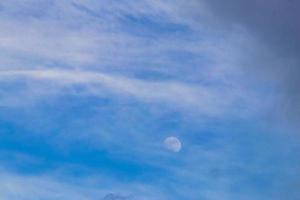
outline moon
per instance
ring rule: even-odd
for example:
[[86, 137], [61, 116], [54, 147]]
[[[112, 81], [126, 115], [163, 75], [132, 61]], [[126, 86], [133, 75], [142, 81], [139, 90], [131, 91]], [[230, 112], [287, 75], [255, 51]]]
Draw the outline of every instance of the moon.
[[180, 151], [182, 147], [182, 145], [179, 139], [173, 136], [169, 136], [171, 137], [167, 137], [164, 141], [164, 144], [165, 148], [171, 151], [176, 152], [176, 153]]

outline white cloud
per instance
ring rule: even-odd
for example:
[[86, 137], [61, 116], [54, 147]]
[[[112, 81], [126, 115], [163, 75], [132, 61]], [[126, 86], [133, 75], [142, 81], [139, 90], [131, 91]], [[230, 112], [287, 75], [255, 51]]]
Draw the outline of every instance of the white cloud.
[[[210, 30], [209, 34], [202, 29], [207, 26], [198, 22], [209, 15], [201, 2], [193, 1], [187, 3], [180, 1], [150, 1], [146, 0], [138, 2], [134, 1], [108, 2], [79, 1], [75, 4], [70, 1], [64, 1], [44, 2], [43, 12], [36, 8], [38, 1], [32, 0], [26, 4], [21, 1], [16, 0], [12, 3], [5, 0], [2, 6], [4, 11], [0, 23], [0, 50], [4, 53], [0, 55], [1, 80], [7, 79], [16, 80], [22, 77], [29, 79], [30, 85], [26, 92], [18, 93], [31, 98], [58, 93], [63, 89], [78, 84], [85, 86], [86, 92], [95, 95], [114, 94], [135, 98], [147, 103], [162, 103], [167, 106], [196, 112], [207, 115], [219, 115], [237, 109], [236, 102], [247, 110], [251, 107], [253, 96], [238, 83], [232, 69], [233, 50], [228, 48], [228, 42], [235, 41], [236, 37], [232, 38], [225, 37], [220, 39]], [[122, 24], [128, 15], [141, 18], [146, 17], [158, 23], [166, 23], [186, 26], [191, 39], [176, 33], [172, 34], [161, 34], [157, 31], [154, 38], [143, 35], [145, 30], [140, 30], [139, 34], [133, 33], [130, 26]], [[152, 72], [170, 78], [156, 81], [135, 78], [135, 74], [146, 74]], [[16, 102], [17, 95], [12, 93], [1, 99], [1, 105]], [[191, 58], [176, 59], [177, 55], [171, 52], [180, 52], [191, 56]], [[51, 81], [51, 83], [35, 84], [33, 80], [42, 80]], [[194, 11], [195, 7], [203, 9], [201, 13]], [[47, 85], [47, 91], [40, 89], [43, 85]]]
[[[72, 87], [78, 85], [85, 87], [83, 93], [99, 96], [115, 95], [128, 98], [134, 98], [143, 102], [161, 104], [169, 108], [182, 110], [212, 116], [238, 113], [242, 116], [259, 111], [259, 93], [244, 85], [244, 77], [239, 74], [237, 58], [241, 56], [241, 50], [249, 40], [249, 35], [238, 31], [227, 33], [211, 28], [206, 20], [210, 15], [204, 5], [198, 1], [185, 2], [181, 1], [121, 1], [117, 3], [109, 1], [78, 1], [74, 2], [66, 0], [62, 1], [44, 2], [42, 12], [36, 6], [40, 3], [35, 0], [30, 0], [28, 4], [17, 0], [12, 1], [5, 1], [2, 5], [0, 39], [0, 74], [2, 82], [9, 80], [17, 82], [26, 79], [27, 87], [22, 91], [2, 91], [1, 105], [17, 104], [35, 100], [46, 95], [56, 95], [62, 92], [73, 92]], [[182, 25], [187, 28], [183, 35], [176, 31], [164, 34], [155, 29], [156, 23], [163, 26]], [[149, 27], [154, 26], [154, 32], [149, 36], [143, 22], [127, 21], [129, 16], [139, 19], [150, 19]], [[18, 101], [19, 97], [24, 98], [23, 102]], [[36, 81], [44, 81], [42, 85]], [[135, 24], [138, 28], [133, 31]]]
[[41, 199], [48, 200], [96, 200], [104, 198], [108, 194], [114, 193], [143, 200], [157, 200], [164, 199], [162, 193], [155, 188], [144, 184], [133, 183], [121, 184], [105, 177], [90, 177], [82, 178], [79, 180], [72, 179], [73, 181], [65, 179], [61, 176], [56, 176], [55, 174], [33, 175], [24, 175], [8, 171], [2, 169], [0, 173], [1, 178], [0, 181], [0, 200], [37, 200]]
[[[132, 97], [148, 103], [162, 103], [174, 108], [193, 110], [205, 115], [217, 115], [222, 114], [232, 105], [235, 95], [234, 93], [227, 93], [233, 91], [226, 91], [226, 88], [223, 88], [204, 86], [193, 84], [188, 84], [176, 81], [149, 81], [133, 78], [96, 72], [76, 70], [11, 70], [0, 72], [0, 80], [8, 80], [12, 81], [17, 80], [24, 79], [30, 82], [39, 81], [47, 81], [42, 84], [48, 84], [58, 90], [70, 87], [80, 84], [85, 87], [88, 92], [93, 95], [97, 95], [101, 96], [110, 94], [113, 95], [120, 95], [124, 97]], [[38, 83], [32, 85], [41, 85]]]

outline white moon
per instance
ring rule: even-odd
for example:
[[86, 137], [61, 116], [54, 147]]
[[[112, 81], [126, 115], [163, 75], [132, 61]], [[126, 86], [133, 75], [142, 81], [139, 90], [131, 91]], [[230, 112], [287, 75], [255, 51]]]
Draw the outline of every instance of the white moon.
[[167, 149], [174, 152], [179, 152], [181, 150], [182, 146], [182, 145], [179, 139], [175, 137], [171, 136], [172, 137], [168, 137], [164, 140], [164, 144]]

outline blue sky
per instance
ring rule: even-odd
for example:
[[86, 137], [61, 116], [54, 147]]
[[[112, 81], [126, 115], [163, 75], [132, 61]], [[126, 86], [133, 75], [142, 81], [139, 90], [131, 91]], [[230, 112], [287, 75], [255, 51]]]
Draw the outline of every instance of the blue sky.
[[[299, 198], [300, 163], [298, 74], [300, 41], [295, 33], [299, 32], [296, 11], [292, 9], [297, 2], [281, 3], [274, 0], [252, 3], [245, 1], [229, 0], [226, 6], [222, 1], [193, 0], [189, 1], [173, 0], [142, 0], [100, 1], [82, 0], [5, 0], [0, 2], [0, 200], [213, 200], [282, 200], [295, 200]], [[182, 143], [182, 151], [175, 153], [164, 146], [164, 139], [170, 136], [176, 136]]]

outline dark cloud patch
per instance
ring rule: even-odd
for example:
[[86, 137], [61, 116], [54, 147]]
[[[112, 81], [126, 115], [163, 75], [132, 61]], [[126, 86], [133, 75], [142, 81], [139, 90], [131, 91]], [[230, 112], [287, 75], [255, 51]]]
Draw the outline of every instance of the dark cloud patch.
[[102, 200], [133, 200], [133, 199], [132, 197], [124, 196], [116, 194], [110, 193], [111, 194], [107, 194]]
[[243, 26], [254, 34], [263, 42], [273, 47], [284, 56], [290, 56], [293, 54], [300, 54], [300, 39], [299, 35], [300, 31], [300, 14], [299, 9], [300, 5], [300, 1], [290, 0], [285, 1], [279, 0], [267, 0], [263, 1], [259, 0], [254, 0], [250, 1], [244, 0], [229, 0], [225, 1], [215, 0], [210, 0], [206, 2], [208, 6], [219, 20], [228, 23], [232, 25], [239, 24]]
[[300, 1], [296, 0], [250, 0], [228, 0], [224, 1], [220, 0], [205, 0], [207, 6], [215, 18], [216, 24], [223, 28], [228, 28], [237, 26], [242, 27], [250, 33], [255, 38], [257, 43], [253, 46], [253, 44], [249, 44], [249, 50], [242, 50], [246, 53], [244, 54], [240, 64], [244, 67], [245, 72], [250, 74], [252, 79], [262, 78], [266, 80], [271, 80], [274, 86], [278, 88], [283, 97], [277, 102], [277, 106], [282, 114], [289, 119], [300, 120], [300, 29]]

